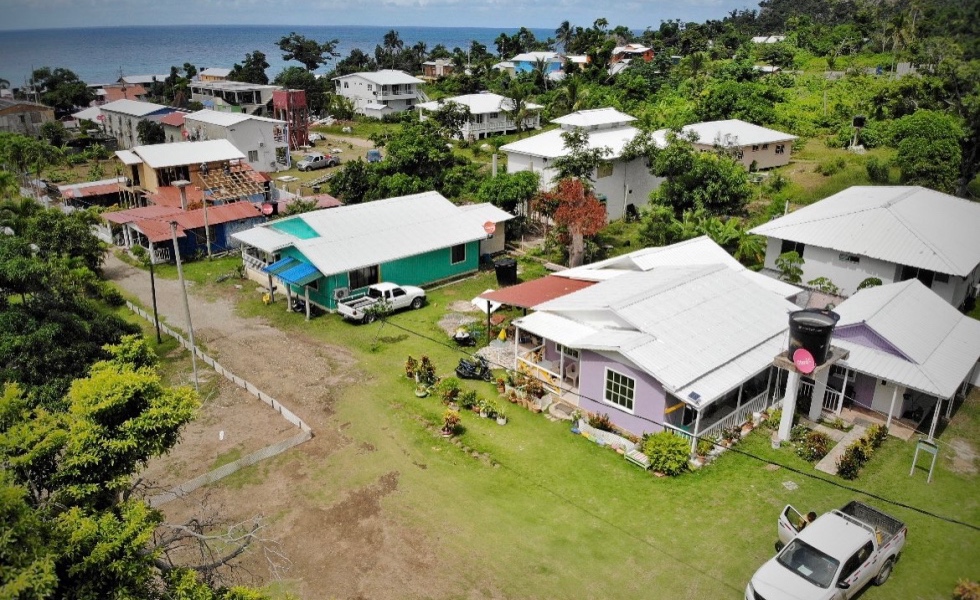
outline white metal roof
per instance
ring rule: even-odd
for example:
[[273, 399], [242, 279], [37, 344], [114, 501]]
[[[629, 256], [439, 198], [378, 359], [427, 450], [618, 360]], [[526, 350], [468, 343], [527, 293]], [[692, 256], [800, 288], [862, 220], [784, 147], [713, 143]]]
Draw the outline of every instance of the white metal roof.
[[144, 84], [156, 82], [163, 82], [170, 76], [166, 74], [159, 74], [155, 75], [151, 74], [145, 75], [128, 75], [120, 77], [120, 81], [129, 84]]
[[[566, 155], [565, 143], [561, 136], [564, 130], [555, 129], [530, 137], [504, 145], [501, 150], [508, 153], [522, 154], [550, 159]], [[627, 144], [635, 138], [639, 130], [629, 126], [625, 126], [585, 132], [589, 134], [589, 149], [609, 148], [612, 152], [603, 158], [609, 160], [618, 158]]]
[[968, 276], [980, 261], [980, 204], [918, 186], [854, 186], [827, 198], [752, 229], [751, 233], [797, 242], [959, 276]]
[[231, 236], [249, 246], [254, 247], [269, 253], [274, 253], [291, 245], [296, 240], [291, 236], [287, 235], [267, 227], [256, 227], [234, 233]]
[[610, 107], [597, 109], [581, 110], [552, 120], [564, 127], [594, 127], [604, 125], [623, 124], [634, 122], [636, 118]]
[[163, 105], [153, 103], [127, 99], [121, 99], [104, 104], [99, 107], [102, 112], [109, 111], [134, 116], [146, 116], [158, 111], [170, 109]]
[[79, 120], [83, 119], [93, 121], [97, 121], [99, 116], [102, 114], [100, 107], [96, 106], [84, 109], [78, 112], [72, 114], [72, 117]]
[[135, 153], [129, 150], [121, 150], [114, 153], [125, 165], [129, 166], [139, 164], [143, 162]]
[[798, 138], [794, 135], [763, 127], [736, 119], [717, 121], [703, 122], [687, 125], [682, 128], [683, 133], [695, 133], [698, 137], [697, 143], [704, 144], [716, 144], [724, 146], [742, 146], [792, 141]]
[[627, 254], [594, 263], [557, 272], [556, 276], [593, 281], [605, 280], [632, 271], [646, 271], [660, 267], [722, 264], [740, 273], [762, 287], [784, 298], [791, 298], [800, 293], [801, 289], [795, 286], [749, 270], [727, 253], [723, 248], [706, 236], [691, 239], [667, 246], [643, 248]]
[[[509, 111], [513, 110], [513, 99], [492, 93], [478, 93], [451, 97], [440, 100], [417, 104], [416, 107], [432, 111], [439, 110], [446, 102], [453, 102], [468, 107], [471, 114], [483, 114]], [[524, 106], [529, 110], [537, 110], [544, 107], [540, 104], [528, 103]]]
[[944, 398], [950, 397], [972, 370], [980, 357], [980, 322], [961, 314], [917, 280], [911, 280], [862, 290], [834, 309], [842, 317], [836, 328], [841, 334], [853, 327], [866, 327], [905, 357], [837, 335], [833, 344], [851, 350], [851, 355], [843, 364], [862, 372]]
[[561, 316], [539, 311], [515, 320], [514, 323], [521, 329], [571, 347], [577, 347], [578, 341], [596, 332], [597, 330], [585, 324]]
[[131, 151], [139, 156], [146, 164], [155, 169], [175, 166], [232, 160], [244, 159], [245, 155], [228, 141], [223, 139], [205, 141], [169, 143], [134, 147]]
[[382, 85], [389, 85], [410, 84], [415, 83], [420, 84], [425, 82], [402, 71], [388, 69], [374, 72], [360, 72], [333, 78], [335, 80], [356, 77], [360, 77], [375, 84]]
[[678, 394], [684, 390], [698, 392], [700, 405], [710, 402], [763, 369], [779, 351], [774, 352], [788, 327], [787, 314], [797, 308], [724, 264], [680, 267], [658, 267], [648, 271], [630, 272], [537, 306], [537, 310], [554, 314], [600, 329], [628, 329], [647, 337], [622, 337], [624, 345], [614, 350], [661, 382], [668, 390]]
[[477, 204], [469, 204], [456, 207], [461, 211], [471, 213], [476, 218], [483, 219], [484, 223], [488, 222], [499, 223], [515, 218], [514, 216], [499, 208], [490, 203], [481, 203]]
[[191, 120], [225, 127], [229, 127], [247, 121], [259, 121], [286, 125], [285, 121], [250, 115], [245, 113], [236, 113], [204, 109], [185, 116], [185, 120]]
[[535, 62], [539, 60], [542, 60], [546, 62], [562, 62], [562, 57], [558, 53], [545, 51], [532, 52], [522, 53], [510, 58], [510, 62]]
[[200, 72], [199, 76], [227, 77], [231, 73], [231, 69], [225, 68], [219, 68], [213, 67], [211, 68], [207, 68]]
[[[290, 239], [289, 243], [302, 253], [318, 270], [327, 275], [387, 262], [414, 255], [486, 238], [483, 226], [490, 214], [498, 222], [512, 217], [503, 211], [495, 212], [493, 207], [462, 210], [437, 192], [429, 192], [310, 212], [292, 217], [305, 223], [318, 236], [307, 239], [300, 239], [285, 232], [283, 220], [260, 226], [259, 229], [280, 227], [278, 233]], [[236, 233], [236, 238], [252, 245], [251, 239], [257, 244], [280, 244], [285, 240], [277, 237], [245, 237]]]

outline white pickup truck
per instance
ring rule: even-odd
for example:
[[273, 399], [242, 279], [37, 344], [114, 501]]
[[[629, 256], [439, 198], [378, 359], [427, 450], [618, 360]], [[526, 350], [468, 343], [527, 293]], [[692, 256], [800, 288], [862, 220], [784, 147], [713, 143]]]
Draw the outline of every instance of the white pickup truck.
[[841, 509], [824, 514], [809, 524], [792, 506], [787, 506], [780, 517], [777, 529], [782, 549], [755, 573], [745, 591], [745, 600], [845, 600], [855, 597], [870, 581], [880, 586], [888, 579], [906, 540], [907, 528], [902, 522], [864, 503], [852, 501]]
[[422, 307], [425, 302], [425, 291], [419, 287], [409, 286], [402, 286], [388, 282], [383, 282], [368, 286], [366, 292], [354, 295], [338, 302], [337, 310], [346, 319], [359, 322], [372, 323], [378, 315], [379, 307], [384, 306], [384, 312], [391, 312], [407, 308], [417, 309]]

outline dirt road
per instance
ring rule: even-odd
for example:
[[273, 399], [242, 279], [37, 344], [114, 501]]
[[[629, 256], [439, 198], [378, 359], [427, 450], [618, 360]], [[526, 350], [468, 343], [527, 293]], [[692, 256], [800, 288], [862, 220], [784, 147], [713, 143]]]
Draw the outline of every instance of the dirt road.
[[[169, 520], [181, 521], [198, 509], [203, 495], [232, 522], [261, 514], [270, 522], [265, 536], [279, 540], [291, 566], [285, 576], [286, 588], [301, 598], [393, 598], [432, 596], [434, 573], [441, 569], [432, 557], [416, 546], [416, 533], [382, 513], [381, 500], [398, 488], [398, 473], [387, 473], [331, 504], [320, 503], [310, 477], [333, 453], [360, 443], [344, 433], [344, 426], [331, 421], [339, 391], [359, 380], [357, 362], [348, 350], [279, 331], [258, 319], [237, 317], [231, 299], [204, 299], [191, 290], [190, 303], [197, 344], [227, 368], [244, 377], [294, 411], [314, 429], [315, 438], [257, 467], [258, 481], [250, 481], [246, 489], [227, 484], [194, 493], [187, 503], [173, 502], [162, 507]], [[214, 446], [214, 429], [233, 426], [216, 422], [189, 426], [181, 443], [191, 445], [191, 450], [178, 448], [160, 464], [151, 465], [151, 471], [183, 478], [213, 469], [213, 453], [192, 464], [198, 448]], [[149, 307], [151, 303], [149, 275], [109, 255], [104, 269], [107, 277]], [[156, 278], [157, 298], [161, 318], [173, 327], [186, 328], [178, 281]], [[255, 398], [248, 407], [252, 438], [268, 433], [270, 443], [283, 434], [282, 419]], [[245, 582], [260, 585], [270, 581], [267, 556], [256, 550], [246, 560], [244, 573], [252, 574]], [[222, 420], [221, 411], [213, 411], [208, 418]], [[208, 436], [207, 446], [197, 436]], [[179, 457], [179, 469], [171, 463]]]

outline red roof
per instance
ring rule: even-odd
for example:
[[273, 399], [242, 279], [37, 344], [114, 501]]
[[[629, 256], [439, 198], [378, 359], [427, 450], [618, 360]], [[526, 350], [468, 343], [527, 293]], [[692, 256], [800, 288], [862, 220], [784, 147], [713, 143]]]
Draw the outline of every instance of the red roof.
[[159, 119], [159, 121], [161, 124], [173, 126], [177, 127], [181, 127], [184, 125], [185, 117], [185, 113], [177, 111], [179, 112], [170, 113]]
[[146, 88], [139, 84], [129, 84], [127, 85], [119, 85], [103, 86], [106, 102], [111, 102], [123, 99], [127, 99], [136, 100], [147, 94]]
[[102, 218], [113, 223], [121, 224], [133, 222], [145, 219], [157, 219], [182, 212], [178, 208], [167, 207], [159, 206], [147, 206], [117, 211], [105, 212], [101, 214]]
[[[141, 231], [151, 242], [155, 243], [167, 241], [172, 239], [172, 234], [170, 226], [170, 219], [161, 219], [157, 220], [151, 219], [140, 219], [131, 224]], [[178, 225], [177, 230], [177, 237], [186, 237], [184, 232]]]
[[[171, 221], [177, 222], [177, 237], [185, 237], [185, 230], [203, 228], [205, 219], [203, 208], [187, 211], [183, 211], [178, 208], [159, 206], [148, 206], [131, 209], [104, 213], [100, 216], [107, 221], [118, 224], [131, 224], [145, 235], [153, 243], [169, 240], [172, 236], [170, 226]], [[250, 202], [237, 202], [233, 203], [207, 207], [207, 219], [210, 226], [262, 216], [259, 206]]]
[[[207, 220], [209, 226], [261, 216], [260, 207], [253, 203], [245, 201], [207, 207]], [[184, 212], [175, 216], [179, 228], [188, 229], [204, 228], [205, 224], [205, 215], [204, 208]]]
[[504, 304], [522, 308], [532, 308], [547, 301], [567, 295], [593, 285], [594, 282], [578, 280], [553, 275], [549, 275], [543, 278], [529, 281], [483, 294], [480, 297]]
[[317, 205], [317, 208], [332, 208], [341, 206], [342, 202], [336, 198], [328, 194], [318, 194], [304, 197], [301, 199], [308, 201], [316, 201]]
[[120, 192], [120, 184], [114, 181], [109, 183], [94, 185], [87, 185], [83, 187], [65, 186], [59, 186], [62, 197], [66, 199], [106, 195]]
[[[180, 191], [179, 188], [172, 186], [160, 186], [155, 193], [145, 193], [146, 198], [156, 205], [164, 207], [170, 207], [180, 209], [181, 205]], [[188, 205], [203, 203], [204, 194], [200, 187], [194, 186], [185, 187]]]

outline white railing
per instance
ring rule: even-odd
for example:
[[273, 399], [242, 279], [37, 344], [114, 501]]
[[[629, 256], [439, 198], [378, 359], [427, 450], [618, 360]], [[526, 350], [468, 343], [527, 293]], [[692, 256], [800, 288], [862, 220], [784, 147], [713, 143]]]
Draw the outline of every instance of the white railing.
[[263, 268], [268, 265], [263, 261], [253, 256], [247, 254], [243, 254], [243, 262], [246, 267], [256, 271], [261, 272]]
[[[841, 392], [832, 389], [827, 386], [822, 403], [822, 409], [839, 415], [842, 408], [842, 396]], [[803, 381], [800, 384], [800, 394], [809, 394], [811, 398], [811, 403], [813, 400], [814, 384]]]
[[163, 247], [165, 248], [154, 248], [152, 254], [152, 259], [154, 264], [169, 263], [171, 259], [171, 252], [170, 248]]
[[768, 391], [765, 391], [740, 406], [726, 416], [706, 427], [697, 433], [698, 437], [703, 437], [722, 430], [733, 427], [739, 427], [750, 419], [752, 413], [756, 412], [760, 412], [767, 408], [768, 395]]

